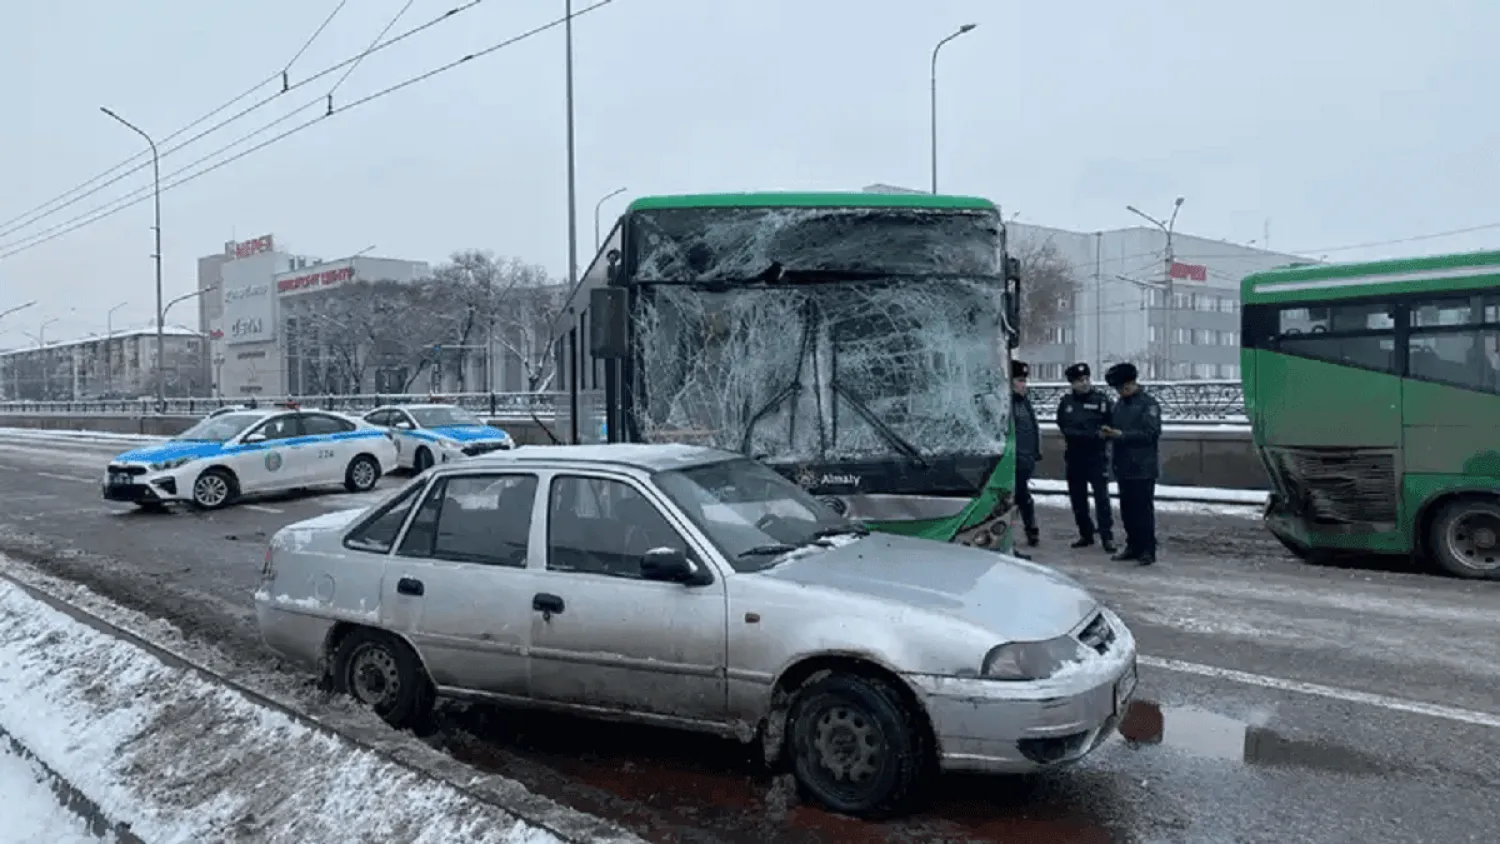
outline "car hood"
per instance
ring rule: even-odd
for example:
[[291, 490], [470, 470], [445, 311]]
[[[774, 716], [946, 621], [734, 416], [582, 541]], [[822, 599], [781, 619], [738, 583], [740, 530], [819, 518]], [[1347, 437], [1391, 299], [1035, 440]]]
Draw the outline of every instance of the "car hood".
[[460, 442], [470, 442], [507, 439], [508, 435], [505, 431], [488, 425], [457, 425], [451, 426], [436, 427], [425, 429], [436, 435]]
[[185, 458], [200, 459], [224, 453], [225, 447], [222, 443], [187, 441], [169, 441], [161, 444], [155, 444], [123, 453], [114, 458], [114, 462], [141, 463], [154, 463]]
[[755, 576], [868, 597], [952, 616], [985, 629], [1008, 641], [1044, 640], [1067, 633], [1098, 605], [1097, 601], [1075, 580], [1050, 568], [991, 551], [897, 535], [874, 533], [864, 538], [815, 552], [798, 553]]

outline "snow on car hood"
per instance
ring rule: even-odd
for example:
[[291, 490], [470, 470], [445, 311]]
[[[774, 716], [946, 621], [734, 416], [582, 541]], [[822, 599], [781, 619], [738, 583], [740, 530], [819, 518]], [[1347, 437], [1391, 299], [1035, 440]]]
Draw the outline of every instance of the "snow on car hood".
[[505, 431], [488, 425], [455, 425], [429, 428], [427, 430], [437, 435], [460, 442], [470, 442], [507, 439], [508, 435]]
[[214, 456], [225, 452], [224, 443], [197, 441], [168, 441], [160, 444], [155, 444], [123, 453], [114, 458], [114, 462], [143, 463], [153, 463], [186, 458], [199, 459]]
[[804, 585], [860, 595], [953, 616], [986, 629], [1009, 641], [1043, 640], [1068, 633], [1099, 603], [1075, 580], [1049, 568], [990, 551], [891, 534], [874, 533], [858, 541], [818, 552], [795, 555], [757, 575]]

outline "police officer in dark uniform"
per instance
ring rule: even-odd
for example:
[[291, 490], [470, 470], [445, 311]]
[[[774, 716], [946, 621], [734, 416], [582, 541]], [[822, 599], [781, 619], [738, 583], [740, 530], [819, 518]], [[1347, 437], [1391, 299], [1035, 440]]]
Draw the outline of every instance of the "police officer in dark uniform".
[[1040, 432], [1034, 409], [1028, 395], [1029, 364], [1014, 359], [1011, 364], [1012, 406], [1016, 440], [1016, 468], [1015, 501], [1023, 522], [1024, 531], [1028, 545], [1034, 547], [1039, 543], [1039, 534], [1035, 514], [1035, 503], [1028, 485], [1041, 458], [1041, 445]]
[[1095, 541], [1096, 527], [1090, 512], [1090, 492], [1097, 515], [1097, 533], [1105, 553], [1114, 554], [1113, 525], [1108, 479], [1108, 442], [1100, 433], [1101, 428], [1109, 424], [1114, 403], [1107, 393], [1091, 384], [1089, 365], [1080, 362], [1068, 367], [1064, 373], [1072, 389], [1059, 400], [1056, 422], [1065, 440], [1065, 475], [1071, 506], [1080, 538], [1070, 547], [1079, 548], [1091, 546]]
[[1126, 548], [1112, 558], [1118, 561], [1134, 561], [1143, 566], [1154, 564], [1156, 555], [1154, 498], [1156, 482], [1159, 476], [1159, 441], [1162, 429], [1160, 404], [1138, 384], [1138, 369], [1128, 362], [1110, 367], [1106, 374], [1106, 381], [1119, 395], [1108, 424], [1100, 431], [1112, 444], [1114, 474], [1119, 487], [1121, 518], [1126, 536]]

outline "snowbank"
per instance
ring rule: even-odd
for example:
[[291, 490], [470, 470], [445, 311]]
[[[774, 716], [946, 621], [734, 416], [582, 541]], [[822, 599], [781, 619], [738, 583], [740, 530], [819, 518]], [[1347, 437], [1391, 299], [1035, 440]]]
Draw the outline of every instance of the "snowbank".
[[8, 741], [0, 741], [0, 805], [5, 806], [4, 839], [7, 844], [99, 844], [101, 839], [90, 834], [84, 820], [61, 805], [55, 797], [46, 773], [29, 761], [11, 750]]
[[[0, 582], [0, 726], [46, 765], [97, 804], [110, 821], [129, 823], [134, 834], [155, 844], [234, 840], [289, 841], [491, 842], [495, 844], [552, 844], [563, 839], [522, 821], [448, 783], [421, 774], [250, 699], [190, 669], [168, 664], [144, 648], [105, 634], [46, 605], [7, 582]], [[7, 825], [14, 804], [7, 794]]]
[[[1157, 501], [1176, 501], [1243, 505], [1248, 506], [1265, 506], [1269, 493], [1264, 490], [1227, 489], [1206, 487], [1157, 485], [1156, 490]], [[1067, 494], [1067, 483], [1061, 480], [1033, 479], [1030, 486], [1034, 493]], [[1111, 495], [1117, 498], [1119, 494], [1117, 483], [1110, 482]]]
[[166, 437], [149, 435], [95, 431], [56, 429], [41, 429], [0, 427], [0, 438], [58, 441], [69, 441], [151, 443], [166, 441]]

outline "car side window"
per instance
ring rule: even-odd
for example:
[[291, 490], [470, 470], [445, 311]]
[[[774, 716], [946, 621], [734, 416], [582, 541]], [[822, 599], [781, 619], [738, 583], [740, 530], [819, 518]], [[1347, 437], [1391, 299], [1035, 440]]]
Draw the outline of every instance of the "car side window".
[[262, 434], [266, 440], [276, 440], [287, 439], [299, 436], [299, 427], [297, 423], [297, 418], [293, 413], [268, 419], [251, 432]]
[[395, 542], [401, 527], [415, 504], [423, 487], [422, 483], [414, 483], [395, 500], [358, 526], [345, 537], [344, 545], [350, 549], [384, 554], [390, 551]]
[[431, 557], [440, 559], [521, 568], [527, 565], [530, 534], [538, 481], [537, 476], [520, 474], [484, 475], [451, 477], [446, 480], [442, 501], [436, 518]]
[[302, 414], [302, 432], [304, 436], [320, 436], [336, 434], [355, 430], [354, 424], [346, 420], [324, 414], [312, 413]]
[[415, 423], [408, 414], [402, 411], [396, 411], [392, 413], [391, 424], [396, 427], [406, 430], [413, 430], [417, 427]]
[[373, 425], [384, 427], [390, 427], [393, 423], [392, 415], [391, 411], [383, 410], [371, 412], [364, 417], [366, 421]]
[[687, 543], [651, 500], [629, 484], [615, 479], [559, 475], [552, 480], [549, 498], [547, 538], [547, 566], [548, 570], [596, 574], [633, 579], [640, 579], [640, 559], [651, 549], [669, 547], [691, 555]]

